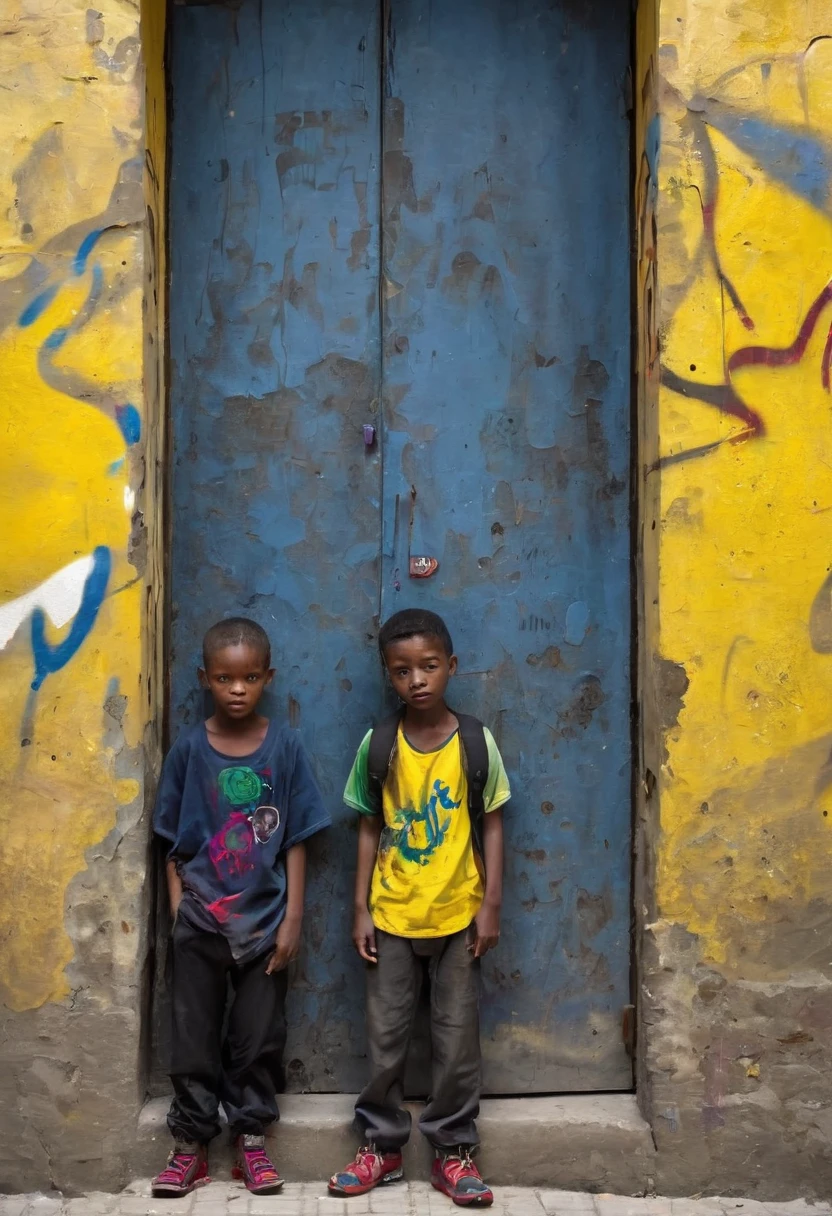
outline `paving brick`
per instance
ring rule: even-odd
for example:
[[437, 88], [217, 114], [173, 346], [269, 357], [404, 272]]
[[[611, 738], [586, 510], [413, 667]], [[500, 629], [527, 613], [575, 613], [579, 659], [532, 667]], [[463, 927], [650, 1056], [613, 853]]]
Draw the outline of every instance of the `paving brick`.
[[117, 1211], [117, 1206], [119, 1202], [119, 1197], [114, 1195], [108, 1196], [99, 1193], [93, 1196], [72, 1199], [64, 1201], [62, 1216], [109, 1216]]
[[721, 1200], [713, 1198], [699, 1199], [687, 1199], [675, 1198], [671, 1201], [671, 1216], [721, 1216], [724, 1211]]
[[242, 1185], [237, 1183], [221, 1181], [215, 1181], [205, 1186], [197, 1189], [194, 1193], [194, 1202], [197, 1209], [201, 1211], [206, 1204], [226, 1203], [232, 1196], [239, 1195], [248, 1198], [248, 1193]]
[[805, 1200], [800, 1199], [787, 1203], [776, 1204], [768, 1203], [763, 1204], [769, 1216], [828, 1216], [832, 1210], [828, 1204], [811, 1205]]
[[25, 1210], [26, 1216], [60, 1216], [62, 1205], [62, 1199], [58, 1197], [38, 1195], [29, 1196], [29, 1201]]
[[536, 1192], [528, 1189], [516, 1187], [496, 1187], [494, 1191], [496, 1205], [508, 1207], [513, 1216], [544, 1216], [545, 1210]]
[[252, 1197], [249, 1202], [248, 1208], [249, 1216], [278, 1216], [282, 1211], [282, 1195], [274, 1195], [270, 1196]]
[[317, 1204], [318, 1216], [346, 1216], [346, 1200], [325, 1196], [318, 1199]]
[[[174, 1216], [296, 1216], [454, 1216], [453, 1204], [424, 1181], [393, 1186], [348, 1200], [327, 1196], [324, 1182], [288, 1183], [280, 1195], [255, 1197], [234, 1181], [219, 1180], [183, 1199], [152, 1199], [149, 1180], [140, 1178], [121, 1194], [95, 1192], [85, 1197], [63, 1200], [57, 1195], [22, 1195], [0, 1196], [0, 1216]], [[832, 1216], [830, 1204], [810, 1204], [802, 1200], [779, 1204], [731, 1198], [708, 1197], [703, 1199], [636, 1198], [518, 1187], [497, 1187], [491, 1216]]]
[[595, 1196], [596, 1211], [602, 1216], [671, 1216], [671, 1200], [664, 1198], [629, 1197], [605, 1194]]
[[595, 1213], [594, 1199], [592, 1195], [582, 1192], [577, 1192], [545, 1189], [538, 1191], [538, 1196], [548, 1216], [560, 1216], [561, 1213], [566, 1214]]
[[0, 1196], [0, 1216], [21, 1216], [27, 1206], [28, 1200], [26, 1196], [12, 1196], [6, 1197]]
[[162, 1199], [149, 1196], [140, 1196], [122, 1197], [115, 1211], [118, 1216], [170, 1216], [174, 1213], [191, 1213], [193, 1206], [193, 1195], [172, 1199]]

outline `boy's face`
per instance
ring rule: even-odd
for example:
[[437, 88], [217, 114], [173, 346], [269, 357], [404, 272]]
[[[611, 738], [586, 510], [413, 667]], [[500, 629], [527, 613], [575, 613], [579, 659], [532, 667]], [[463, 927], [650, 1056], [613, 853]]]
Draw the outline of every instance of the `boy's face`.
[[217, 711], [233, 721], [242, 721], [253, 713], [265, 689], [272, 681], [275, 670], [267, 667], [263, 654], [255, 647], [242, 643], [219, 649], [209, 657], [207, 667], [199, 670], [200, 684], [211, 691]]
[[410, 638], [393, 642], [385, 649], [384, 660], [394, 691], [404, 703], [415, 710], [426, 711], [443, 703], [446, 689], [451, 676], [455, 673], [457, 666], [456, 656], [448, 656], [440, 640], [434, 636], [418, 635]]

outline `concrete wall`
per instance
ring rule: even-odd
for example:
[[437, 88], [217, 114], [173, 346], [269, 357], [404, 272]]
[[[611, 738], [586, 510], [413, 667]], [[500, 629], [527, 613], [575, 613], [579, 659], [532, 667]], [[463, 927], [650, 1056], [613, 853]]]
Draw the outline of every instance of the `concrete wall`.
[[832, 320], [832, 32], [825, 0], [665, 0], [640, 7], [635, 91], [638, 114], [637, 197], [642, 519], [643, 754], [637, 913], [645, 922], [641, 942], [641, 1096], [658, 1142], [659, 1189], [790, 1196], [832, 1193], [830, 1074], [832, 1070], [832, 907], [830, 903], [832, 776], [832, 465], [829, 331]]
[[[50, 1184], [70, 1188], [96, 1177], [106, 1187], [122, 1180], [121, 1148], [133, 1131], [140, 1097], [140, 975], [146, 936], [144, 788], [146, 760], [155, 768], [156, 631], [147, 625], [158, 609], [158, 579], [148, 595], [148, 535], [160, 555], [154, 486], [159, 448], [159, 323], [153, 309], [161, 237], [147, 204], [158, 207], [159, 158], [145, 157], [144, 59], [153, 59], [156, 96], [161, 96], [161, 17], [140, 25], [136, 3], [110, 0], [100, 9], [69, 0], [53, 5], [20, 0], [0, 3], [0, 138], [5, 154], [0, 175], [0, 350], [3, 438], [0, 448], [0, 790], [0, 1192]], [[148, 109], [151, 148], [161, 146], [164, 110]]]

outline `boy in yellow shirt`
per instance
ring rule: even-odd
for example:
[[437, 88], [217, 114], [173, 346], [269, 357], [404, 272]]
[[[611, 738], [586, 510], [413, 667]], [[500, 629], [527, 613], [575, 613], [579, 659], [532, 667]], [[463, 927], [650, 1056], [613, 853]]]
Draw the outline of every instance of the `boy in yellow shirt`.
[[461, 1206], [491, 1204], [493, 1196], [470, 1157], [478, 1142], [476, 1123], [480, 1098], [479, 959], [498, 942], [503, 868], [502, 807], [510, 797], [509, 781], [493, 736], [475, 719], [453, 713], [444, 700], [448, 682], [458, 667], [449, 632], [441, 617], [428, 611], [408, 610], [395, 614], [380, 630], [379, 647], [390, 681], [404, 708], [394, 719], [381, 724], [361, 742], [343, 799], [360, 814], [353, 942], [367, 965], [367, 1028], [370, 1077], [355, 1106], [355, 1120], [363, 1143], [352, 1163], [330, 1179], [329, 1191], [338, 1195], [355, 1195], [403, 1178], [401, 1150], [410, 1133], [411, 1116], [402, 1106], [404, 1069], [421, 978], [421, 960], [427, 957], [431, 982], [432, 1086], [419, 1126], [436, 1151], [431, 1183]]

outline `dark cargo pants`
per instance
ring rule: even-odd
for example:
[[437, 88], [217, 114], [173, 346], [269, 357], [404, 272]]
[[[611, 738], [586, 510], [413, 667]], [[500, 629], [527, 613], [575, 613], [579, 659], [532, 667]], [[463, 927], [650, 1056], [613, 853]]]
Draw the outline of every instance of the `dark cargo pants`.
[[468, 948], [469, 930], [437, 939], [413, 939], [394, 936], [376, 929], [377, 963], [367, 967], [367, 1024], [370, 1077], [354, 1108], [356, 1125], [363, 1143], [375, 1143], [380, 1149], [398, 1149], [408, 1140], [412, 1115], [402, 1107], [405, 1063], [422, 980], [421, 959], [428, 957], [431, 988], [430, 1024], [432, 1051], [432, 1079], [430, 1097], [419, 1121], [420, 1130], [436, 1148], [476, 1147], [481, 1079], [479, 1028], [479, 962]]
[[[180, 915], [173, 929], [173, 1022], [171, 1078], [175, 1095], [167, 1120], [173, 1138], [205, 1144], [221, 1131], [217, 1112], [222, 1101], [232, 1136], [264, 1133], [267, 1126], [279, 1117], [275, 1094], [281, 1084], [283, 1052], [286, 1038], [285, 1002], [287, 989], [287, 970], [267, 976], [265, 970], [272, 947], [252, 960], [239, 964], [234, 961], [226, 937], [197, 928]], [[229, 978], [234, 991], [224, 1041], [223, 1028]]]

